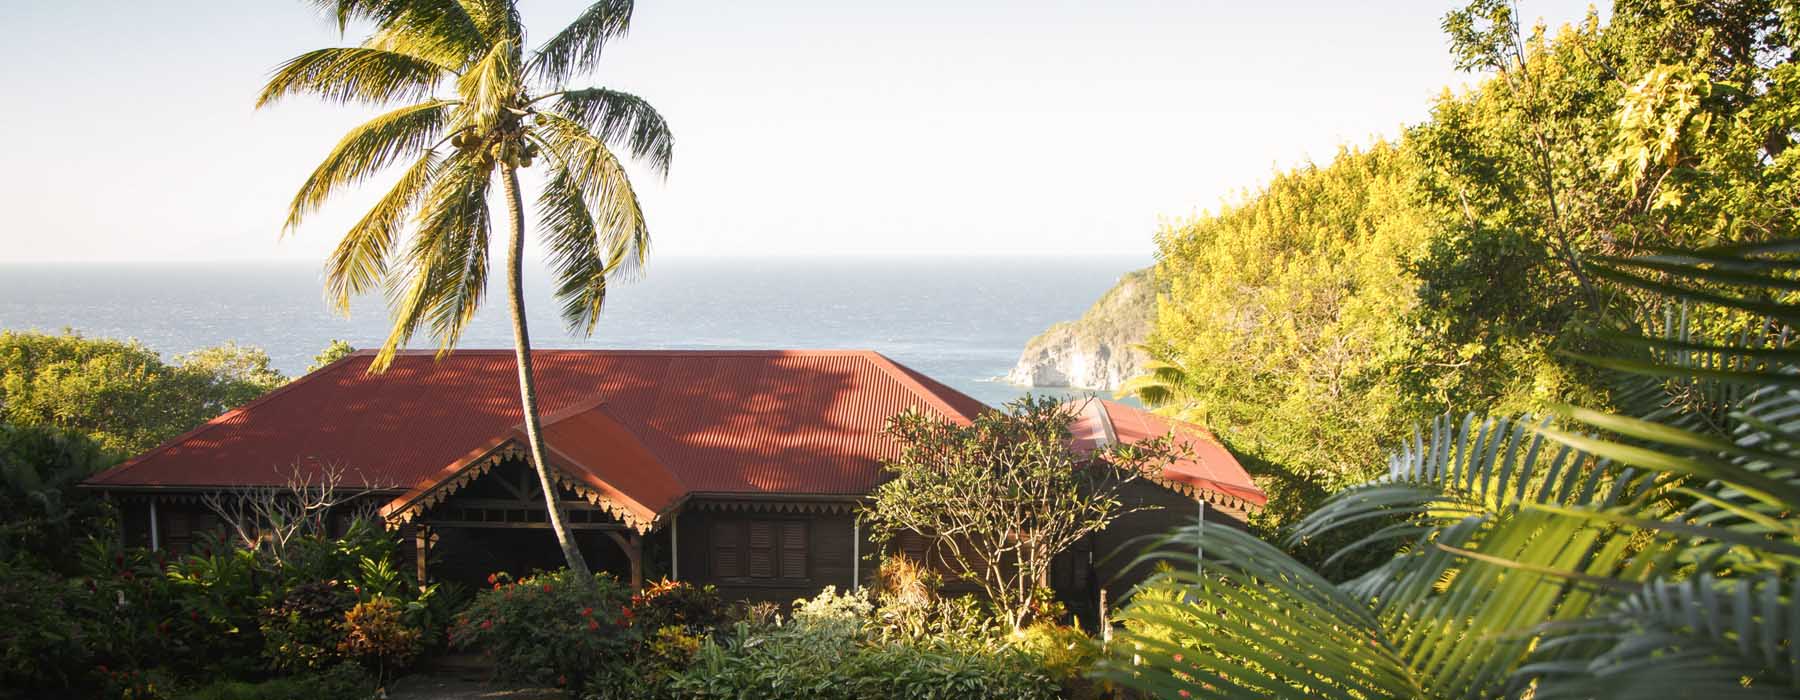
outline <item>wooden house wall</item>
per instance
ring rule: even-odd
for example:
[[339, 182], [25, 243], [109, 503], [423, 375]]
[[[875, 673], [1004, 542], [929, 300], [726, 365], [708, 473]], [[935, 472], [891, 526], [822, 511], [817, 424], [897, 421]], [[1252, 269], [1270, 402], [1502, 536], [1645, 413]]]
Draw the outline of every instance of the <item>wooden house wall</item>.
[[[1097, 602], [1099, 586], [1106, 588], [1109, 606], [1115, 606], [1135, 586], [1153, 573], [1155, 565], [1148, 563], [1127, 569], [1125, 565], [1134, 560], [1148, 543], [1133, 541], [1148, 535], [1161, 535], [1175, 528], [1194, 525], [1199, 514], [1198, 506], [1193, 497], [1181, 494], [1152, 482], [1139, 480], [1127, 486], [1123, 496], [1128, 504], [1152, 506], [1156, 509], [1123, 515], [1105, 530], [1090, 537], [1084, 551], [1077, 551], [1084, 557], [1090, 551], [1095, 565], [1092, 572], [1093, 588], [1080, 591], [1082, 600]], [[1207, 526], [1245, 527], [1243, 511], [1220, 509], [1209, 502], [1206, 508]]]
[[[854, 543], [855, 524], [851, 513], [828, 513], [729, 511], [692, 508], [681, 514], [675, 527], [679, 528], [679, 573], [683, 580], [716, 586], [724, 600], [733, 601], [770, 602], [786, 605], [800, 598], [812, 597], [826, 586], [835, 586], [841, 591], [855, 586], [858, 568], [854, 559], [859, 549]], [[804, 575], [755, 578], [747, 575], [727, 576], [721, 571], [720, 538], [743, 538], [752, 521], [804, 528], [806, 535]], [[872, 551], [864, 533], [859, 553], [866, 556]], [[864, 562], [859, 573], [865, 580], [871, 573], [871, 564]], [[738, 574], [747, 574], [748, 562], [737, 562]], [[727, 547], [737, 549], [742, 540], [735, 540]]]

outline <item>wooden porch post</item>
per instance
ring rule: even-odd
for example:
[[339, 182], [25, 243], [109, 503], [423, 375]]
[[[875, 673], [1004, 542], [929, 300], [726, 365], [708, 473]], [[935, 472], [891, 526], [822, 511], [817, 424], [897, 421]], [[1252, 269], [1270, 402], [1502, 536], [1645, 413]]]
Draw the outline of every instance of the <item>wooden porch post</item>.
[[627, 557], [630, 570], [630, 583], [631, 589], [634, 593], [641, 592], [643, 580], [642, 573], [642, 536], [634, 531], [623, 534], [613, 530], [604, 530], [605, 534], [618, 544]]
[[414, 528], [417, 583], [422, 591], [426, 588], [427, 582], [427, 562], [429, 543], [429, 537], [426, 527], [421, 524], [415, 524]]
[[641, 592], [643, 587], [642, 558], [643, 553], [642, 536], [634, 532], [628, 536], [629, 546], [627, 550], [630, 566], [631, 589], [634, 593]]

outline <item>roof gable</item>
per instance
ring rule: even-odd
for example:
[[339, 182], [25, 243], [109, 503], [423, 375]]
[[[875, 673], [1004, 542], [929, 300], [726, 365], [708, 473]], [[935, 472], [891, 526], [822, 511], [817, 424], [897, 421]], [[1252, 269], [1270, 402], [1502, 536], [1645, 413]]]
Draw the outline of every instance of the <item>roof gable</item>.
[[1219, 500], [1235, 506], [1260, 508], [1266, 505], [1267, 497], [1241, 465], [1210, 431], [1198, 425], [1174, 420], [1115, 401], [1093, 398], [1080, 401], [1071, 432], [1076, 445], [1090, 449], [1108, 443], [1131, 443], [1171, 434], [1189, 453], [1165, 466], [1157, 481], [1180, 490], [1209, 494], [1209, 500]]

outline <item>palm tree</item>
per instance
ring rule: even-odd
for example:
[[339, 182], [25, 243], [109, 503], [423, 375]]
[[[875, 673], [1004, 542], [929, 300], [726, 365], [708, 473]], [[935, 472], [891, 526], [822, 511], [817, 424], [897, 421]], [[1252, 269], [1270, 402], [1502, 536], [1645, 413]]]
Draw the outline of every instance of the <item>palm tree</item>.
[[[1549, 417], [1442, 417], [1392, 456], [1385, 477], [1338, 493], [1293, 528], [1290, 543], [1376, 525], [1353, 547], [1398, 544], [1399, 555], [1360, 575], [1335, 583], [1272, 546], [1230, 528], [1179, 531], [1162, 542], [1206, 557], [1154, 552], [1141, 558], [1174, 564], [1137, 592], [1121, 614], [1128, 629], [1103, 675], [1164, 697], [1502, 698], [1687, 697], [1800, 697], [1800, 352], [1790, 341], [1800, 310], [1795, 294], [1800, 242], [1790, 240], [1598, 260], [1595, 275], [1659, 300], [1652, 313], [1592, 330], [1618, 348], [1612, 356], [1575, 358], [1620, 373], [1614, 413], [1565, 406]], [[1694, 317], [1731, 322], [1724, 330], [1695, 329]]]
[[628, 31], [632, 0], [599, 0], [547, 41], [528, 52], [522, 19], [512, 0], [312, 0], [334, 15], [342, 32], [354, 21], [374, 26], [371, 34], [357, 46], [319, 49], [297, 56], [276, 69], [257, 102], [259, 108], [291, 95], [309, 94], [334, 102], [397, 107], [350, 131], [307, 179], [291, 204], [284, 231], [290, 231], [329, 197], [392, 166], [404, 165], [397, 181], [345, 235], [327, 262], [327, 293], [334, 306], [347, 314], [350, 298], [385, 285], [393, 320], [392, 331], [369, 369], [382, 372], [414, 334], [425, 329], [439, 344], [440, 356], [454, 346], [483, 299], [488, 273], [491, 186], [497, 175], [506, 205], [508, 301], [513, 325], [521, 403], [531, 459], [542, 485], [551, 525], [571, 570], [586, 574], [587, 566], [566, 528], [544, 456], [521, 283], [524, 217], [517, 171], [543, 158], [547, 171], [537, 202], [542, 241], [549, 252], [563, 317], [572, 330], [590, 334], [601, 312], [610, 278], [636, 270], [648, 252], [648, 227], [627, 174], [613, 148], [620, 148], [666, 177], [673, 139], [663, 119], [646, 101], [606, 88], [565, 89], [569, 77], [595, 68], [606, 43]]

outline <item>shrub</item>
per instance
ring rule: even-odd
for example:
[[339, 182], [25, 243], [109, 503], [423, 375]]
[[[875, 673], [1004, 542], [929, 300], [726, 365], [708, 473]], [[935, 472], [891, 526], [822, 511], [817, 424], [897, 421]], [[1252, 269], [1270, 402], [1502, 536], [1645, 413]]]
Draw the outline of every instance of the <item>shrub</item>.
[[585, 579], [565, 571], [542, 574], [511, 583], [500, 577], [493, 578], [493, 588], [480, 592], [449, 629], [451, 642], [454, 647], [479, 650], [495, 662], [500, 676], [508, 680], [583, 688], [589, 676], [618, 667], [628, 667], [640, 638], [639, 629], [633, 626], [634, 611], [629, 607], [630, 597], [611, 575], [601, 573]]
[[334, 581], [297, 584], [280, 597], [279, 602], [265, 610], [261, 623], [261, 631], [264, 639], [263, 656], [272, 668], [285, 672], [323, 669], [343, 660], [339, 650], [343, 637], [340, 623], [355, 604], [355, 596]]
[[392, 598], [378, 597], [368, 601], [359, 603], [346, 613], [340, 626], [343, 638], [337, 648], [348, 657], [361, 662], [367, 667], [372, 665], [378, 681], [385, 681], [388, 673], [406, 664], [419, 651], [421, 631], [403, 623], [403, 607]]
[[697, 587], [687, 582], [663, 580], [648, 584], [642, 593], [632, 597], [631, 605], [636, 615], [635, 624], [649, 630], [659, 630], [665, 627], [673, 626], [692, 634], [710, 634], [726, 622], [725, 610], [714, 586]]
[[1004, 644], [992, 615], [980, 613], [977, 605], [969, 599], [947, 599], [933, 604], [986, 622], [972, 639], [953, 639], [957, 635], [903, 634], [881, 624], [867, 592], [841, 593], [829, 588], [813, 598], [795, 602], [792, 617], [784, 623], [768, 625], [738, 624], [724, 640], [708, 640], [699, 646], [688, 669], [669, 673], [668, 690], [678, 698], [776, 697], [821, 700], [873, 698], [920, 699], [983, 697], [1056, 698], [1057, 685], [1049, 675], [1035, 667], [1035, 659]]
[[0, 698], [48, 696], [53, 691], [67, 691], [82, 684], [91, 656], [83, 643], [83, 631], [80, 619], [71, 608], [68, 587], [56, 577], [0, 562], [0, 618], [5, 621], [0, 627]]
[[934, 700], [960, 698], [1057, 698], [1057, 685], [1020, 654], [1005, 650], [993, 653], [934, 652], [921, 647], [891, 643], [857, 644], [836, 636], [847, 629], [839, 624], [813, 628], [791, 624], [759, 631], [741, 624], [734, 635], [723, 642], [708, 641], [700, 648], [690, 669], [672, 675], [669, 684], [676, 696], [700, 700], [714, 698], [777, 697], [799, 700], [850, 700], [866, 698]]
[[1089, 681], [1087, 676], [1102, 655], [1102, 646], [1078, 628], [1050, 623], [1037, 623], [1018, 633], [1017, 648], [1031, 659], [1036, 667], [1061, 686], [1061, 696], [1069, 700], [1086, 700], [1107, 697], [1108, 687]]
[[129, 669], [110, 669], [103, 666], [97, 668], [101, 680], [102, 696], [122, 700], [171, 700], [175, 698], [186, 698], [187, 694], [179, 692], [178, 685], [166, 670], [159, 668], [145, 670]]

